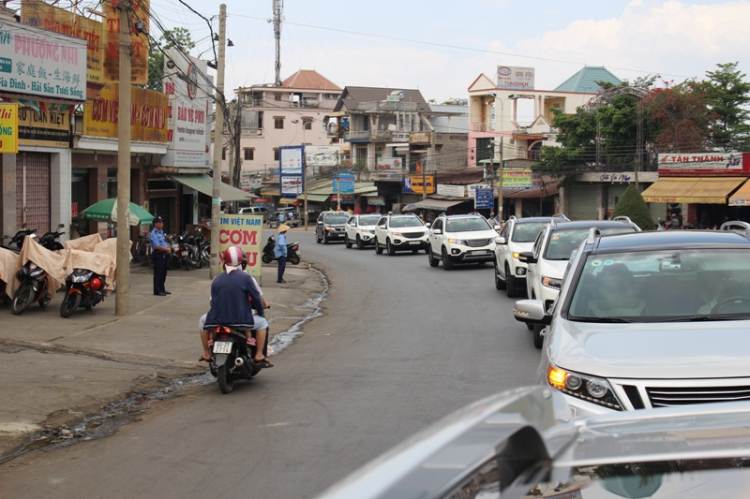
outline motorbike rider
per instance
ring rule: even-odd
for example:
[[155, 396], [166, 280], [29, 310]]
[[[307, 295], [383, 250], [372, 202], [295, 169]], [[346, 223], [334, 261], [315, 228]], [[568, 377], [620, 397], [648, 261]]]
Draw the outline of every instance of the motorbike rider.
[[[220, 326], [233, 327], [244, 331], [249, 345], [257, 345], [256, 353], [253, 360], [255, 364], [262, 368], [274, 367], [263, 354], [263, 348], [265, 344], [268, 325], [264, 315], [264, 301], [261, 297], [251, 277], [243, 269], [243, 264], [246, 260], [244, 252], [238, 247], [232, 246], [223, 253], [225, 271], [214, 278], [211, 288], [211, 308], [206, 315], [205, 324], [201, 331]], [[208, 352], [208, 337], [202, 334], [204, 354]], [[256, 338], [252, 337], [250, 330], [256, 330]], [[257, 316], [253, 316], [253, 307], [257, 312]]]

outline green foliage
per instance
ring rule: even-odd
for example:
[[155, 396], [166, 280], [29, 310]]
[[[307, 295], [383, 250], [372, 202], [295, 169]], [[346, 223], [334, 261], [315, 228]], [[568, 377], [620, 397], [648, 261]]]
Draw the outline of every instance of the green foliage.
[[718, 70], [706, 72], [708, 79], [700, 83], [697, 88], [705, 96], [709, 108], [715, 116], [715, 120], [711, 127], [713, 143], [716, 147], [725, 151], [748, 151], [750, 147], [750, 110], [746, 107], [750, 102], [750, 82], [744, 80], [746, 75], [737, 70], [737, 63], [727, 63], [725, 64], [717, 64]]
[[653, 230], [654, 224], [652, 216], [649, 209], [642, 196], [634, 184], [630, 184], [620, 199], [612, 214], [612, 218], [619, 216], [627, 216], [643, 230]]
[[192, 40], [190, 32], [186, 28], [180, 27], [170, 30], [165, 30], [158, 41], [152, 40], [149, 46], [148, 75], [148, 84], [145, 88], [161, 92], [163, 91], [164, 65], [164, 55], [162, 51], [175, 47], [187, 54], [190, 50], [194, 48], [195, 44]]

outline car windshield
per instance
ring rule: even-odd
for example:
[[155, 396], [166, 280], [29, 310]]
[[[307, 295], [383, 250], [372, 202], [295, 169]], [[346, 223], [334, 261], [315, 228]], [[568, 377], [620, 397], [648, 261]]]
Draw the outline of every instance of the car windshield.
[[655, 322], [750, 319], [750, 261], [746, 250], [721, 249], [717, 250], [669, 250], [591, 255], [586, 260], [572, 296], [569, 314], [570, 320], [598, 322], [602, 319], [623, 318], [631, 322]]
[[390, 227], [396, 228], [411, 227], [422, 227], [423, 225], [419, 218], [415, 217], [404, 217], [400, 218], [392, 218], [390, 221]]
[[359, 225], [362, 226], [375, 226], [379, 220], [381, 216], [363, 216], [359, 218]]
[[344, 214], [345, 215], [329, 215], [324, 218], [324, 222], [328, 224], [345, 224], [348, 219], [348, 215]]
[[529, 222], [525, 223], [520, 223], [516, 224], [514, 232], [512, 236], [512, 241], [519, 243], [527, 243], [534, 242], [542, 230], [546, 226], [546, 222]]
[[445, 231], [453, 233], [460, 232], [483, 231], [492, 229], [484, 218], [475, 217], [477, 218], [471, 218], [449, 219], [446, 222], [446, 227]]
[[[566, 261], [570, 259], [571, 254], [589, 234], [591, 228], [582, 228], [580, 229], [571, 229], [555, 231], [550, 235], [548, 244], [543, 257], [548, 260]], [[632, 228], [623, 224], [623, 227], [600, 228], [599, 231], [601, 235], [627, 232], [633, 232]]]

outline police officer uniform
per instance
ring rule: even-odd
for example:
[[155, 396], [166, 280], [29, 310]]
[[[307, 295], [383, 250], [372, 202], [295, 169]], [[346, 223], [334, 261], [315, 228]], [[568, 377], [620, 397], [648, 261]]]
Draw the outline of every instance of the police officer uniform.
[[154, 263], [154, 274], [153, 281], [154, 295], [159, 296], [165, 296], [172, 293], [165, 290], [165, 282], [167, 274], [169, 252], [158, 250], [158, 247], [169, 248], [162, 228], [156, 228], [156, 224], [163, 223], [162, 217], [155, 217], [154, 222], [154, 228], [150, 234], [150, 241], [152, 249], [152, 259]]

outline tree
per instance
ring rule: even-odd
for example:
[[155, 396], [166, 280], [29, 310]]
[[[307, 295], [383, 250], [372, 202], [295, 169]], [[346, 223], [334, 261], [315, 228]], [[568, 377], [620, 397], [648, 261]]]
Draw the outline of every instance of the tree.
[[187, 54], [196, 46], [192, 40], [190, 32], [186, 28], [178, 27], [171, 30], [165, 30], [158, 41], [152, 40], [149, 46], [149, 63], [148, 84], [145, 88], [161, 92], [163, 89], [164, 67], [164, 50], [175, 47]]
[[634, 184], [630, 184], [619, 200], [612, 214], [612, 218], [619, 216], [627, 216], [643, 230], [653, 230], [654, 226], [653, 218], [648, 207], [639, 191]]
[[726, 151], [748, 151], [750, 147], [750, 111], [747, 106], [750, 101], [750, 82], [743, 80], [747, 76], [736, 69], [738, 63], [717, 64], [718, 69], [714, 71], [707, 71], [708, 80], [701, 81], [697, 88], [705, 96], [709, 108], [715, 116], [715, 121], [711, 127], [713, 142], [717, 148]]

